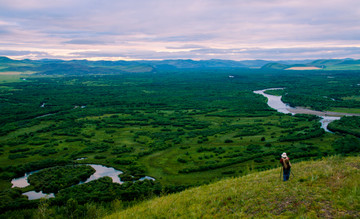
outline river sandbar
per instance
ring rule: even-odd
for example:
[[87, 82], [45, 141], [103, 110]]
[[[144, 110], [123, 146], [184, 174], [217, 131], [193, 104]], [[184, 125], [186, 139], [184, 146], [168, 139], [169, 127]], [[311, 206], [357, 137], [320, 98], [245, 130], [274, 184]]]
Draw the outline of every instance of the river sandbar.
[[308, 114], [320, 116], [330, 116], [334, 117], [351, 116], [360, 116], [360, 114], [350, 113], [333, 112], [329, 111], [317, 111], [302, 107], [296, 107], [294, 108], [288, 108], [288, 109], [291, 113], [302, 114]]

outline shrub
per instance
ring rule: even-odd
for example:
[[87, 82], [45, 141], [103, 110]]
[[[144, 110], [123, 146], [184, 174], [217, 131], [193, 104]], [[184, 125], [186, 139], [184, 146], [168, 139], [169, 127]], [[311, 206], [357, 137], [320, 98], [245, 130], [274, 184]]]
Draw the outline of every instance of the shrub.
[[187, 163], [187, 160], [186, 160], [182, 158], [178, 158], [177, 161], [181, 163]]
[[348, 135], [343, 138], [339, 139], [334, 142], [333, 146], [336, 152], [344, 154], [349, 153], [355, 153], [360, 152], [360, 140], [354, 136]]
[[257, 163], [261, 163], [265, 161], [261, 158], [257, 158], [253, 160]]
[[134, 160], [132, 159], [126, 158], [122, 158], [124, 159], [118, 159], [114, 161], [115, 164], [126, 165], [133, 164], [134, 162]]
[[235, 171], [233, 170], [229, 170], [231, 171], [225, 171], [221, 173], [223, 174], [235, 174]]

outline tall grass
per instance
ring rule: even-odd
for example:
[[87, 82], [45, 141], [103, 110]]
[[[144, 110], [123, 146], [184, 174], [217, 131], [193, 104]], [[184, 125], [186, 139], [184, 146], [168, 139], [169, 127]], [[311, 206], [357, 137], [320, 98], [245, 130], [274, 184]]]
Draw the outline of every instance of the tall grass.
[[126, 210], [120, 211], [106, 218], [219, 218], [248, 217], [311, 217], [327, 217], [346, 217], [355, 218], [360, 216], [360, 193], [359, 189], [360, 179], [360, 157], [347, 158], [335, 156], [318, 161], [303, 162], [294, 164], [290, 181], [284, 182], [280, 180], [280, 168], [253, 174], [237, 178], [226, 179], [212, 184], [190, 189], [177, 194], [173, 194], [147, 201]]

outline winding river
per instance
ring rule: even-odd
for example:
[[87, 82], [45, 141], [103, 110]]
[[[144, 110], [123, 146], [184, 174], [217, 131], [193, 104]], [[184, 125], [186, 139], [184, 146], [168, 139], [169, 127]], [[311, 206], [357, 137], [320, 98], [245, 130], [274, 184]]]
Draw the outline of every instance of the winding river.
[[[294, 115], [297, 114], [307, 114], [316, 115], [322, 118], [320, 121], [321, 122], [321, 126], [325, 131], [330, 132], [327, 128], [328, 124], [333, 121], [341, 118], [341, 116], [348, 115], [355, 115], [360, 116], [360, 115], [356, 114], [352, 114], [332, 112], [326, 112], [311, 110], [306, 108], [298, 107], [291, 107], [283, 102], [281, 100], [281, 96], [270, 95], [265, 93], [265, 91], [269, 90], [284, 89], [282, 88], [268, 88], [270, 89], [258, 90], [253, 92], [264, 96], [268, 99], [267, 104], [272, 108], [276, 110], [281, 113]], [[98, 179], [102, 177], [107, 176], [111, 177], [115, 183], [123, 183], [118, 175], [124, 173], [111, 167], [107, 167], [102, 165], [92, 164], [88, 164], [97, 171], [92, 175], [85, 181], [78, 184], [80, 184], [89, 182]], [[13, 187], [17, 187], [22, 188], [26, 187], [30, 185], [27, 180], [28, 176], [37, 171], [32, 171], [34, 172], [27, 173], [22, 177], [16, 178], [11, 181]], [[40, 192], [30, 191], [22, 194], [29, 197], [29, 200], [38, 199], [44, 197], [46, 198], [55, 197], [53, 193], [47, 194]], [[155, 180], [153, 177], [146, 176], [138, 180], [144, 180], [146, 179], [151, 180]], [[39, 118], [53, 114], [47, 114], [42, 116], [36, 117]]]
[[[94, 164], [86, 164], [88, 165], [95, 169], [95, 173], [90, 176], [87, 180], [79, 183], [80, 184], [87, 183], [105, 176], [111, 177], [114, 183], [117, 183], [122, 184], [123, 182], [119, 176], [119, 174], [122, 174], [123, 172], [115, 169], [111, 167], [107, 167], [102, 165]], [[17, 187], [22, 188], [26, 187], [30, 185], [27, 180], [29, 175], [30, 175], [38, 171], [31, 171], [33, 172], [26, 173], [25, 176], [13, 179], [11, 182], [12, 183], [12, 187]], [[52, 193], [48, 194], [41, 192], [30, 191], [22, 194], [28, 196], [28, 199], [31, 200], [38, 199], [43, 197], [48, 198], [54, 197], [56, 196]], [[147, 176], [146, 176], [139, 179], [141, 181], [146, 179], [149, 180], [155, 180], [154, 178]], [[84, 164], [80, 164], [78, 165], [82, 165]]]
[[254, 91], [254, 93], [264, 95], [268, 100], [267, 104], [272, 108], [278, 111], [279, 112], [287, 114], [290, 113], [293, 115], [298, 114], [307, 114], [316, 115], [322, 118], [320, 121], [321, 125], [322, 128], [327, 132], [332, 132], [327, 129], [328, 124], [333, 121], [341, 118], [341, 116], [348, 115], [355, 115], [353, 114], [342, 113], [334, 112], [326, 112], [311, 110], [306, 108], [300, 107], [295, 107], [295, 108], [288, 105], [281, 101], [281, 96], [270, 95], [265, 93], [265, 91], [270, 90], [275, 90], [284, 89], [282, 88], [271, 88], [267, 89]]

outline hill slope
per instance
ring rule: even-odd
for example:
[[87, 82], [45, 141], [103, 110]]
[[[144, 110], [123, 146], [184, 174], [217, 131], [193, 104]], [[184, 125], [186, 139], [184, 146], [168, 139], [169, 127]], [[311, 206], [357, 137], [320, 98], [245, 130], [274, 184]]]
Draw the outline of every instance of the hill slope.
[[334, 217], [346, 217], [355, 218], [360, 216], [360, 192], [359, 188], [360, 180], [360, 157], [345, 158], [341, 157], [332, 157], [319, 161], [305, 162], [293, 164], [293, 170], [294, 174], [288, 182], [281, 182], [280, 177], [280, 168], [253, 174], [237, 178], [224, 180], [211, 184], [187, 190], [180, 193], [153, 199], [140, 204], [126, 210], [120, 211], [107, 218], [218, 218], [249, 217]]
[[309, 59], [309, 62], [297, 63], [287, 63], [283, 61], [275, 62], [271, 62], [266, 64], [261, 67], [261, 69], [270, 70], [325, 70], [359, 70], [360, 68], [360, 60], [348, 59], [320, 59], [318, 60], [310, 61]]

